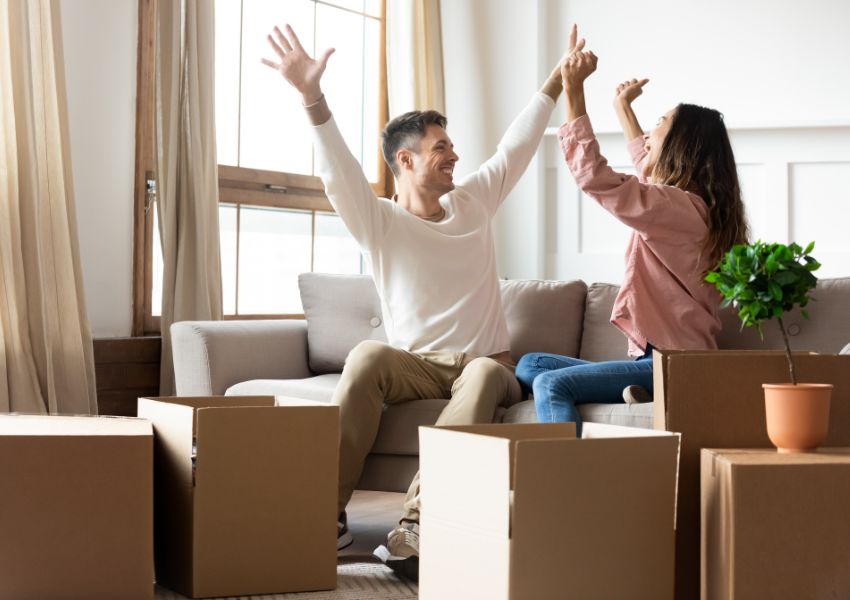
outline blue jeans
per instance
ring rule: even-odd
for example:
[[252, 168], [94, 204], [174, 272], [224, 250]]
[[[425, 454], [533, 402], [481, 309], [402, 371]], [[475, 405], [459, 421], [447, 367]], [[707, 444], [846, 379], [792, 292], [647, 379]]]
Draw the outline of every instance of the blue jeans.
[[525, 392], [533, 392], [538, 420], [542, 422], [576, 422], [576, 435], [581, 436], [582, 421], [576, 406], [585, 403], [623, 403], [622, 393], [624, 388], [630, 385], [640, 385], [652, 393], [653, 389], [652, 366], [652, 351], [650, 347], [644, 356], [633, 360], [620, 361], [594, 362], [554, 354], [540, 353], [525, 354], [520, 360], [516, 368], [516, 376]]

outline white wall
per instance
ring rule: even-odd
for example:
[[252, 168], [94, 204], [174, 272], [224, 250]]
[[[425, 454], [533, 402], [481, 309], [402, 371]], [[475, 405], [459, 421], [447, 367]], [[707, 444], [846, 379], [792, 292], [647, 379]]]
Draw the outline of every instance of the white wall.
[[63, 34], [71, 151], [84, 286], [90, 323], [95, 337], [116, 337], [130, 335], [132, 323], [132, 276], [135, 107], [137, 30], [137, 0], [60, 0]]
[[[611, 102], [614, 86], [624, 78], [646, 76], [652, 80], [635, 108], [645, 128], [652, 128], [658, 116], [681, 101], [700, 103], [724, 111], [738, 159], [745, 197], [756, 234], [777, 241], [818, 239], [817, 255], [824, 263], [823, 276], [850, 275], [850, 245], [834, 223], [850, 223], [850, 195], [844, 182], [850, 173], [850, 6], [845, 0], [771, 1], [718, 0], [709, 3], [675, 0], [648, 0], [638, 3], [609, 0], [553, 0], [519, 1], [447, 0], [442, 3], [444, 32], [447, 107], [450, 132], [459, 148], [463, 170], [473, 168], [495, 144], [501, 132], [563, 52], [569, 27], [574, 20], [600, 59], [599, 68], [587, 84], [588, 110], [611, 165], [629, 169]], [[554, 128], [564, 120], [564, 109], [559, 104], [538, 158], [500, 213], [498, 232], [500, 274], [511, 278], [538, 277], [618, 281], [622, 278], [622, 257], [627, 231], [576, 192], [553, 138]]]
[[[476, 168], [494, 152], [503, 132], [540, 87], [544, 78], [538, 65], [546, 60], [534, 33], [539, 29], [540, 12], [536, 3], [525, 0], [443, 0], [441, 7], [448, 130], [460, 157], [456, 171], [462, 175]], [[521, 277], [542, 267], [542, 251], [525, 233], [536, 231], [540, 225], [540, 162], [535, 160], [502, 208], [496, 226], [498, 260], [502, 276], [513, 278]]]

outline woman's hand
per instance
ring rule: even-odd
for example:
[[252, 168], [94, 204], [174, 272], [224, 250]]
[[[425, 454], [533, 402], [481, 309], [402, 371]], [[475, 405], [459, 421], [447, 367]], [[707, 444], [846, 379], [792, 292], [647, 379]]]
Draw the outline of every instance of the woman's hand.
[[631, 104], [642, 93], [643, 87], [650, 79], [644, 79], [640, 80], [632, 79], [623, 82], [617, 86], [615, 95], [614, 104], [617, 115], [622, 127], [627, 141], [630, 141], [645, 135], [632, 108]]
[[644, 79], [640, 80], [632, 79], [623, 82], [617, 86], [615, 94], [615, 103], [619, 103], [629, 105], [639, 96], [642, 94], [643, 88], [649, 81], [649, 79]]
[[566, 95], [567, 117], [570, 122], [586, 114], [583, 83], [585, 79], [596, 70], [598, 59], [591, 51], [583, 51], [586, 41], [582, 38], [576, 43], [577, 29], [574, 25], [570, 39], [570, 50], [561, 65], [560, 70]]
[[598, 57], [591, 51], [582, 51], [585, 46], [585, 41], [582, 37], [567, 56], [561, 66], [561, 73], [565, 89], [568, 93], [572, 89], [577, 88], [582, 86], [584, 81], [597, 69]]

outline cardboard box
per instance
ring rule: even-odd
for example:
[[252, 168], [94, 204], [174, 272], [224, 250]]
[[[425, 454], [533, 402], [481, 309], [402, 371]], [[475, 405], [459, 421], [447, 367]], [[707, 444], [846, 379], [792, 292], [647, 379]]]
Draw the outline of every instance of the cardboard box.
[[679, 438], [677, 434], [585, 422], [582, 439], [576, 439], [573, 424], [503, 424], [456, 427], [420, 427], [421, 517], [420, 599], [518, 599], [658, 599], [673, 598], [674, 514]]
[[122, 418], [2, 415], [0, 419], [0, 587], [0, 598], [20, 600], [68, 599], [107, 600], [149, 600], [153, 598], [153, 445], [151, 423], [140, 419]]
[[701, 598], [705, 600], [733, 599], [738, 600], [782, 600], [850, 598], [850, 448], [822, 448], [817, 453], [781, 454], [774, 450], [702, 450], [702, 565]]
[[[656, 351], [654, 355], [654, 394], [655, 428], [682, 433], [682, 439], [677, 510], [676, 555], [676, 598], [697, 598], [700, 591], [700, 448], [772, 448], [766, 432], [762, 383], [788, 382], [788, 368], [784, 352], [766, 351]], [[829, 433], [824, 446], [850, 446], [850, 355], [823, 355], [795, 352], [795, 362], [800, 382], [833, 383]]]
[[[157, 582], [190, 597], [233, 596], [333, 589], [336, 585], [336, 560], [339, 420], [337, 406], [297, 406], [275, 407], [275, 397], [184, 397], [139, 399], [138, 414], [151, 420], [155, 431], [155, 554]], [[194, 439], [197, 459], [192, 459]]]

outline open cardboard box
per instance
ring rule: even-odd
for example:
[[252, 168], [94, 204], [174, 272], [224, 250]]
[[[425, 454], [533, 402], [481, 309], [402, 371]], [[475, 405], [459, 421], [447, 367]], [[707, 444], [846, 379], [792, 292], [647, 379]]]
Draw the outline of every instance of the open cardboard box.
[[476, 599], [639, 599], [658, 600], [673, 597], [674, 521], [679, 440], [678, 434], [586, 422], [582, 439], [576, 439], [574, 424], [500, 424], [454, 427], [420, 427], [421, 517], [420, 599]]
[[[676, 552], [676, 598], [698, 598], [700, 591], [700, 449], [705, 448], [773, 448], [766, 433], [763, 384], [789, 382], [787, 362], [784, 352], [727, 350], [709, 351], [656, 351], [654, 355], [654, 424], [656, 429], [682, 433], [677, 513]], [[794, 356], [799, 381], [833, 384], [829, 434], [823, 446], [850, 446], [850, 355], [826, 355], [796, 352]]]
[[308, 404], [276, 407], [274, 396], [255, 397], [180, 397], [139, 399], [138, 415], [152, 420], [155, 435], [155, 551], [157, 582], [190, 597], [249, 595], [332, 589], [336, 586], [336, 515], [338, 486], [338, 406]]
[[141, 419], [127, 418], [3, 415], [0, 419], [0, 513], [0, 598], [28, 600], [56, 599], [127, 600], [151, 600], [153, 596], [153, 443], [151, 423]]
[[850, 448], [821, 448], [817, 452], [784, 454], [768, 449], [702, 450], [702, 574], [701, 597], [705, 600], [762, 600], [798, 600], [804, 598], [850, 598]]

